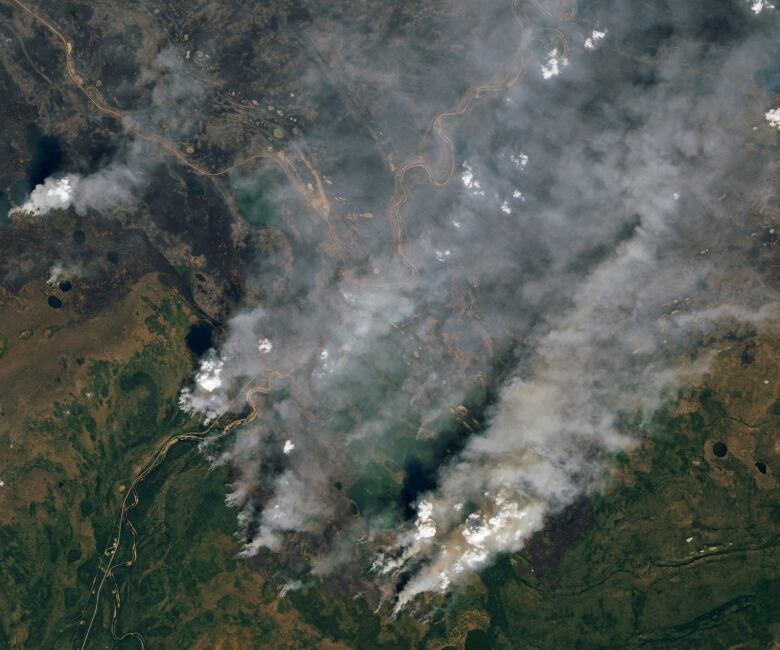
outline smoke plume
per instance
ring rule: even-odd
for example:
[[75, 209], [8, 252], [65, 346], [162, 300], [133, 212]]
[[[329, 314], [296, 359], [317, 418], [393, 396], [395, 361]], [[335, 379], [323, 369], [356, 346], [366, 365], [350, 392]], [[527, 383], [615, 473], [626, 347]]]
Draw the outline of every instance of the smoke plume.
[[[214, 456], [237, 467], [238, 475], [228, 502], [240, 508], [248, 556], [265, 548], [284, 553], [286, 539], [308, 540], [317, 575], [354, 560], [358, 540], [372, 542], [357, 555], [381, 576], [408, 576], [397, 603], [400, 607], [421, 592], [446, 590], [502, 553], [518, 550], [549, 516], [604, 483], [611, 454], [634, 448], [650, 415], [678, 388], [706, 370], [718, 332], [776, 319], [776, 296], [749, 257], [755, 224], [740, 205], [746, 197], [768, 197], [765, 188], [777, 161], [746, 162], [745, 145], [752, 138], [770, 140], [773, 112], [740, 82], [767, 66], [773, 25], [755, 4], [707, 2], [694, 8], [670, 2], [628, 7], [610, 2], [584, 7], [576, 18], [560, 24], [552, 11], [523, 12], [510, 30], [495, 2], [462, 38], [474, 74], [499, 69], [510, 38], [521, 50], [519, 81], [490, 87], [422, 142], [429, 169], [419, 166], [386, 190], [368, 151], [378, 145], [366, 136], [314, 128], [306, 137], [332, 153], [327, 171], [351, 214], [370, 216], [329, 230], [317, 227], [303, 217], [280, 227], [298, 253], [283, 273], [269, 260], [258, 262], [256, 284], [260, 306], [234, 317], [219, 351], [207, 358], [181, 404], [212, 419], [232, 407], [239, 386], [269, 382], [261, 416]], [[410, 49], [402, 63], [391, 49], [373, 60], [357, 34], [348, 51], [319, 31], [310, 40], [340, 64], [361, 95], [379, 91], [420, 123], [445, 110], [462, 89], [425, 86], [425, 52]], [[410, 457], [428, 471], [420, 488], [407, 490], [411, 516], [384, 482], [385, 497], [363, 498], [362, 486], [381, 481], [381, 468], [410, 477]], [[401, 161], [407, 136], [396, 115], [372, 106], [372, 116]], [[470, 393], [488, 388], [498, 395], [479, 423], [466, 407]], [[454, 418], [472, 432], [433, 460], [430, 452], [452, 427]], [[362, 511], [357, 522], [333, 484], [344, 480]], [[374, 215], [387, 215], [403, 237], [392, 239]], [[444, 177], [451, 157], [455, 177], [435, 191], [428, 181]], [[477, 41], [493, 29], [503, 37], [482, 48]], [[273, 204], [281, 207], [296, 200], [278, 188]], [[252, 175], [233, 178], [238, 189], [252, 184]], [[403, 196], [398, 223], [392, 219], [399, 195]], [[764, 126], [748, 129], [766, 112]]]
[[60, 176], [47, 178], [43, 183], [36, 186], [25, 203], [10, 210], [9, 215], [24, 215], [41, 216], [52, 210], [66, 210], [72, 206], [79, 214], [86, 214], [88, 209], [104, 211], [123, 205], [129, 205], [137, 199], [138, 190], [144, 182], [145, 176], [143, 170], [146, 165], [131, 165], [124, 163], [115, 163], [92, 174], [84, 176], [73, 174], [67, 174]]
[[[770, 227], [776, 171], [777, 101], [752, 80], [771, 65], [777, 34], [776, 14], [768, 2], [597, 2], [568, 7], [556, 2], [490, 2], [401, 15], [363, 16], [323, 2], [315, 22], [289, 27], [307, 67], [295, 94], [321, 112], [286, 149], [287, 181], [245, 167], [230, 178], [245, 213], [271, 215], [261, 236], [262, 247], [248, 280], [250, 305], [232, 318], [219, 348], [207, 354], [180, 404], [209, 421], [241, 408], [247, 386], [265, 386], [257, 420], [236, 430], [233, 442], [210, 449], [213, 459], [236, 468], [228, 503], [238, 508], [245, 555], [277, 552], [289, 559], [291, 585], [308, 571], [321, 577], [337, 567], [370, 568], [389, 594], [400, 579], [399, 608], [421, 593], [445, 591], [486, 565], [499, 553], [518, 551], [552, 514], [608, 481], [610, 457], [637, 444], [652, 413], [680, 387], [705, 372], [722, 333], [775, 320], [776, 295], [756, 247], [755, 233]], [[23, 209], [37, 213], [72, 203], [78, 211], [138, 186], [143, 176], [117, 165], [96, 176], [47, 179]], [[166, 96], [178, 102], [182, 85], [165, 81]], [[176, 68], [166, 57], [159, 70]]]
[[139, 196], [155, 167], [160, 163], [159, 146], [145, 138], [139, 138], [138, 134], [161, 134], [176, 141], [189, 134], [195, 125], [199, 102], [204, 96], [204, 86], [186, 70], [182, 56], [173, 47], [166, 47], [154, 58], [149, 67], [141, 72], [136, 84], [147, 91], [148, 101], [142, 107], [125, 111], [122, 115], [123, 125], [130, 137], [128, 143], [109, 164], [91, 173], [70, 173], [54, 175], [35, 187], [26, 202], [9, 210], [9, 216], [42, 216], [52, 210], [66, 210], [72, 206], [82, 216], [90, 209], [100, 212], [129, 206], [138, 201]]
[[[216, 460], [233, 463], [239, 473], [228, 502], [240, 508], [248, 556], [264, 548], [285, 553], [285, 540], [309, 541], [316, 575], [355, 560], [372, 564], [377, 576], [407, 576], [397, 602], [399, 608], [421, 592], [445, 591], [502, 553], [518, 550], [549, 516], [606, 482], [611, 455], [635, 447], [650, 416], [677, 388], [706, 371], [719, 332], [776, 320], [776, 295], [749, 256], [756, 224], [743, 201], [771, 202], [766, 187], [777, 160], [744, 151], [749, 142], [772, 142], [771, 99], [741, 83], [768, 65], [774, 16], [766, 3], [702, 3], [588, 3], [575, 18], [531, 4], [515, 23], [509, 7], [492, 3], [462, 36], [463, 62], [475, 76], [499, 69], [515, 45], [521, 48], [519, 81], [483, 88], [464, 111], [453, 101], [463, 89], [426, 78], [424, 44], [399, 59], [390, 45], [380, 58], [358, 34], [342, 42], [319, 31], [309, 35], [322, 55], [338, 63], [360, 97], [380, 92], [420, 125], [455, 104], [450, 117], [422, 139], [427, 162], [383, 189], [370, 150], [390, 146], [399, 161], [414, 154], [397, 113], [368, 103], [383, 139], [313, 127], [306, 140], [331, 154], [327, 171], [349, 214], [370, 215], [327, 229], [300, 217], [279, 227], [298, 254], [283, 272], [268, 259], [258, 262], [255, 286], [261, 306], [235, 316], [219, 350], [206, 359], [181, 405], [212, 418], [230, 409], [239, 386], [270, 383], [259, 420], [239, 430], [231, 447], [213, 451]], [[407, 492], [411, 515], [381, 477], [382, 471], [410, 476], [410, 458], [425, 468], [422, 485]], [[496, 392], [479, 419], [465, 405], [475, 390]], [[470, 429], [441, 455], [430, 453], [449, 434], [455, 420]], [[357, 521], [332, 483], [343, 481], [361, 511]], [[295, 204], [295, 198], [277, 188], [274, 205]], [[378, 216], [385, 214], [402, 237], [391, 238]], [[252, 175], [233, 178], [238, 189], [252, 184]], [[364, 487], [375, 484], [380, 497], [365, 498]], [[448, 159], [453, 159], [455, 176], [446, 180]], [[398, 223], [391, 218], [403, 195]]]

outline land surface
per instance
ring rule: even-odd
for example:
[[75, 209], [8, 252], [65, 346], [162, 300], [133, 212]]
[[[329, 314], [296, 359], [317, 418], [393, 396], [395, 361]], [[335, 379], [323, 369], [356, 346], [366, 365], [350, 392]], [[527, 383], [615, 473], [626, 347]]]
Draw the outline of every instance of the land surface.
[[[437, 149], [435, 170], [413, 163], [435, 116], [462, 109], [472, 89], [492, 79], [497, 87], [509, 80], [481, 62], [463, 67], [462, 42], [478, 39], [485, 23], [435, 3], [283, 3], [246, 8], [243, 3], [0, 2], [0, 112], [0, 387], [0, 647], [315, 648], [773, 648], [780, 640], [780, 339], [770, 331], [724, 331], [702, 344], [716, 359], [701, 381], [668, 395], [636, 450], [614, 458], [602, 490], [561, 512], [520, 552], [506, 555], [452, 594], [393, 616], [379, 609], [367, 575], [313, 577], [288, 591], [287, 553], [241, 558], [235, 510], [225, 503], [232, 467], [211, 465], [191, 432], [205, 433], [202, 424], [179, 409], [179, 392], [236, 307], [288, 299], [296, 288], [290, 276], [294, 262], [339, 254], [366, 235], [356, 230], [384, 211], [395, 234], [407, 184], [425, 185], [447, 168], [450, 149]], [[507, 359], [497, 344], [489, 374], [450, 422], [444, 450], [428, 442], [409, 458], [413, 432], [400, 433], [397, 449], [366, 450], [362, 467], [345, 466], [344, 484], [333, 485], [355, 518], [368, 520], [394, 503], [392, 526], [398, 523], [436, 465], [482, 423]], [[154, 166], [132, 207], [57, 211], [40, 218], [6, 218], [45, 177], [63, 170], [91, 174], [124, 152], [142, 134]], [[349, 52], [331, 44], [363, 24], [354, 48], [402, 56], [411, 45], [437, 71], [403, 70], [403, 88], [425, 90], [433, 100], [413, 105], [356, 76]], [[773, 214], [750, 215], [757, 264], [779, 279]], [[171, 47], [186, 61], [180, 87], [154, 91], [155, 56]], [[368, 417], [360, 397], [403, 382], [402, 370], [390, 367], [340, 414], [347, 420]], [[745, 122], [746, 160], [777, 145], [752, 133]], [[461, 346], [445, 338], [430, 344], [430, 356]], [[315, 93], [301, 93], [301, 78], [318, 77]], [[351, 134], [352, 151], [335, 151], [345, 132]], [[470, 25], [474, 33], [453, 35], [449, 23]], [[464, 355], [463, 374], [482, 366]], [[212, 427], [217, 434], [232, 422], [229, 416]], [[66, 74], [70, 55], [79, 79]], [[477, 128], [480, 117], [471, 115], [465, 129]], [[131, 490], [139, 504], [125, 512]], [[319, 251], [306, 248], [313, 239], [323, 242]], [[71, 44], [70, 54], [51, 26]], [[735, 190], [727, 200], [743, 203]]]

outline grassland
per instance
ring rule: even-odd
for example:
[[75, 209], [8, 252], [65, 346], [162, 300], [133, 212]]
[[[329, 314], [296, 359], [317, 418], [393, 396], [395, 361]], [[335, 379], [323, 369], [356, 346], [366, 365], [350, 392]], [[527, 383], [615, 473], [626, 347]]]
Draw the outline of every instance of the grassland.
[[[141, 632], [149, 648], [553, 648], [768, 648], [780, 638], [780, 502], [775, 472], [780, 454], [779, 341], [768, 336], [725, 342], [710, 374], [697, 386], [680, 391], [655, 417], [640, 449], [615, 460], [615, 476], [600, 492], [557, 516], [522, 552], [505, 557], [443, 602], [431, 602], [435, 615], [421, 623], [407, 612], [394, 621], [379, 615], [364, 597], [339, 588], [337, 578], [314, 580], [281, 596], [282, 572], [271, 554], [259, 562], [240, 559], [235, 514], [224, 502], [229, 468], [212, 469], [194, 444], [179, 444], [139, 488], [140, 505], [130, 516], [139, 533], [138, 560], [131, 568], [115, 572], [121, 600], [117, 632]], [[0, 321], [3, 348], [0, 371], [14, 375], [20, 403], [4, 402], [1, 455], [4, 485], [0, 490], [1, 592], [0, 647], [61, 648], [81, 639], [85, 614], [93, 602], [91, 588], [114, 530], [124, 489], [162, 439], [190, 424], [177, 407], [176, 394], [194, 363], [183, 341], [197, 316], [180, 295], [152, 275], [143, 278], [109, 314], [75, 324], [45, 305], [26, 310], [26, 320]], [[133, 638], [115, 642], [109, 633], [113, 600], [108, 593], [98, 609], [89, 647], [137, 647]], [[375, 481], [349, 485], [369, 515]], [[397, 467], [378, 486], [398, 498]], [[712, 452], [716, 441], [728, 446], [724, 457]], [[53, 387], [36, 394], [35, 385]]]

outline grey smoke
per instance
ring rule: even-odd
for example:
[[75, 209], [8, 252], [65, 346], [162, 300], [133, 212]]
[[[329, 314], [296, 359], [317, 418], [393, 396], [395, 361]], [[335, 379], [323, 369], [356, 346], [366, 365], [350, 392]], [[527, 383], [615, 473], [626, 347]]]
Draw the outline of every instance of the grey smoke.
[[[412, 575], [400, 595], [400, 606], [421, 592], [446, 590], [490, 562], [497, 553], [517, 551], [550, 515], [604, 484], [611, 454], [634, 447], [650, 416], [675, 390], [706, 371], [721, 332], [776, 321], [776, 293], [751, 254], [756, 223], [743, 209], [744, 197], [772, 204], [767, 182], [777, 170], [777, 158], [744, 149], [751, 137], [770, 147], [775, 131], [766, 121], [754, 135], [748, 126], [761, 120], [772, 98], [757, 100], [740, 83], [768, 64], [776, 26], [772, 13], [753, 16], [747, 3], [664, 3], [635, 5], [607, 2], [591, 8], [563, 28], [570, 43], [564, 66], [562, 43], [532, 46], [526, 79], [478, 103], [459, 121], [448, 123], [448, 133], [457, 134], [456, 175], [445, 188], [413, 187], [403, 210], [405, 253], [419, 272], [412, 277], [397, 255], [384, 218], [392, 190], [380, 185], [381, 174], [367, 150], [393, 147], [396, 160], [410, 159], [431, 115], [454, 104], [463, 84], [430, 66], [425, 43], [400, 55], [393, 39], [379, 57], [357, 29], [353, 40], [315, 32], [311, 41], [365, 97], [375, 91], [400, 111], [369, 102], [370, 118], [387, 139], [314, 127], [306, 139], [339, 154], [327, 168], [346, 204], [341, 214], [372, 212], [374, 219], [339, 222], [338, 233], [352, 243], [344, 257], [320, 251], [326, 233], [282, 187], [274, 198], [277, 206], [292, 205], [290, 222], [279, 226], [298, 253], [283, 274], [268, 260], [258, 261], [256, 289], [261, 305], [233, 318], [224, 342], [208, 363], [222, 363], [219, 384], [199, 382], [183, 396], [183, 406], [215, 415], [230, 408], [239, 386], [269, 382], [272, 388], [259, 421], [238, 431], [233, 446], [214, 450], [215, 460], [233, 463], [238, 474], [228, 501], [239, 508], [247, 556], [265, 549], [286, 553], [285, 540], [309, 541], [318, 575], [355, 560], [373, 562], [377, 576]], [[396, 531], [395, 503], [353, 519], [344, 497], [329, 487], [336, 479], [370, 480], [383, 462], [400, 472], [396, 449], [421, 449], [442, 434], [470, 391], [487, 383], [500, 352], [509, 345], [514, 360], [483, 430], [473, 432], [458, 452], [439, 462], [435, 484], [415, 498], [415, 514]], [[517, 44], [531, 41], [503, 3], [490, 3], [472, 25], [459, 22], [458, 39], [468, 73], [498, 69]], [[427, 138], [438, 173], [447, 164], [441, 142]], [[281, 442], [294, 438], [295, 452], [283, 456]], [[274, 344], [270, 353], [257, 349], [265, 337]], [[587, 48], [595, 29], [606, 35]], [[484, 39], [499, 24], [501, 39]], [[551, 18], [536, 17], [538, 29]]]

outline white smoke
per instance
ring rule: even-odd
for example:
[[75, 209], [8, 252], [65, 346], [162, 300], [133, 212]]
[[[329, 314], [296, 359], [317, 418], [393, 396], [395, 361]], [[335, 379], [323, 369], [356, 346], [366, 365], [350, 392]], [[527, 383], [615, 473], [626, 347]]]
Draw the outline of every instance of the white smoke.
[[320, 528], [323, 517], [329, 514], [328, 506], [312, 495], [305, 499], [300, 499], [300, 494], [310, 490], [313, 479], [312, 475], [307, 476], [306, 483], [293, 472], [288, 469], [274, 480], [273, 495], [264, 508], [258, 532], [244, 548], [242, 554], [248, 557], [256, 554], [259, 549], [264, 548], [278, 551], [286, 533], [290, 531], [303, 532]]
[[[54, 210], [66, 210], [72, 206], [82, 216], [90, 209], [102, 212], [124, 205], [130, 205], [137, 197], [138, 190], [145, 180], [144, 165], [138, 164], [116, 162], [93, 174], [86, 175], [70, 174], [49, 177], [43, 183], [36, 186], [25, 203], [10, 210], [8, 216], [42, 216]], [[131, 159], [137, 159], [140, 153], [140, 144], [132, 148]]]
[[[256, 426], [242, 428], [222, 459], [234, 464], [237, 478], [229, 502], [240, 508], [239, 519], [249, 540], [244, 554], [284, 549], [284, 536], [312, 534], [316, 546], [308, 556], [319, 567], [335, 567], [349, 540], [329, 554], [345, 535], [325, 535], [331, 517], [338, 521], [338, 498], [327, 487], [342, 471], [341, 459], [357, 447], [381, 464], [412, 436], [397, 433], [399, 426], [414, 427], [418, 441], [438, 435], [436, 418], [455, 409], [469, 388], [484, 380], [496, 343], [528, 339], [527, 354], [501, 392], [485, 431], [472, 434], [461, 453], [439, 465], [437, 487], [417, 497], [415, 515], [385, 547], [375, 568], [387, 575], [411, 575], [399, 597], [399, 607], [421, 592], [441, 592], [490, 562], [499, 553], [519, 550], [549, 516], [600, 485], [611, 454], [634, 447], [648, 418], [674, 388], [705, 371], [710, 357], [693, 343], [702, 332], [711, 335], [721, 321], [759, 323], [777, 313], [760, 305], [776, 296], [764, 287], [754, 295], [729, 283], [735, 271], [753, 272], [731, 205], [716, 198], [731, 178], [724, 170], [735, 156], [733, 118], [746, 100], [732, 90], [701, 89], [688, 75], [689, 62], [718, 52], [674, 40], [650, 71], [660, 80], [644, 88], [636, 84], [636, 60], [605, 56], [611, 43], [625, 40], [619, 22], [601, 31], [587, 30], [593, 50], [582, 61], [568, 59], [568, 49], [545, 49], [531, 77], [543, 77], [528, 95], [520, 87], [464, 138], [462, 158], [452, 165], [463, 197], [425, 200], [423, 190], [410, 191], [403, 252], [420, 272], [410, 279], [377, 250], [396, 248], [375, 230], [365, 237], [378, 247], [361, 249], [359, 227], [354, 227], [359, 273], [346, 263], [331, 275], [327, 260], [285, 271], [285, 281], [296, 290], [232, 319], [219, 356], [224, 362], [218, 385], [198, 379], [216, 362], [209, 356], [181, 401], [189, 410], [203, 409], [209, 418], [231, 406], [229, 397], [245, 381], [273, 369], [281, 388], [270, 396]], [[740, 78], [755, 50], [749, 47], [723, 62], [724, 78]], [[290, 225], [300, 250], [315, 251], [322, 242], [299, 234], [298, 223]], [[288, 455], [282, 442], [294, 437], [299, 446]], [[258, 470], [270, 456], [278, 474]], [[495, 148], [518, 133], [502, 153]]]
[[83, 270], [78, 266], [72, 264], [66, 265], [61, 262], [55, 262], [50, 268], [49, 273], [49, 277], [46, 282], [50, 286], [56, 285], [60, 280], [69, 279], [83, 275]]
[[164, 132], [167, 137], [184, 138], [197, 122], [196, 118], [202, 109], [201, 102], [204, 95], [204, 84], [185, 63], [185, 59], [172, 47], [167, 47], [156, 56], [150, 67], [142, 71], [137, 84], [151, 88], [151, 101], [148, 105], [123, 112], [123, 124], [131, 129], [132, 142], [120, 155], [104, 168], [87, 175], [72, 173], [54, 175], [35, 187], [24, 204], [10, 210], [9, 216], [42, 216], [53, 210], [66, 210], [72, 206], [81, 216], [91, 209], [101, 212], [128, 205], [137, 200], [139, 191], [147, 182], [150, 171], [159, 159], [157, 146], [135, 137], [137, 131], [153, 134]]
[[36, 186], [31, 193], [27, 201], [21, 206], [12, 208], [9, 212], [9, 216], [28, 214], [34, 216], [39, 216], [47, 213], [52, 210], [64, 210], [70, 207], [72, 203], [74, 191], [79, 181], [78, 175], [68, 175], [59, 178], [49, 177], [43, 183]]
[[[662, 223], [655, 232], [641, 229], [590, 276], [578, 293], [573, 309], [539, 343], [538, 358], [530, 379], [517, 379], [504, 388], [492, 422], [484, 435], [473, 437], [458, 459], [441, 471], [438, 489], [420, 498], [414, 529], [399, 536], [400, 557], [379, 562], [385, 573], [424, 562], [399, 596], [398, 608], [420, 592], [444, 590], [474, 570], [486, 565], [498, 553], [520, 550], [531, 535], [542, 527], [546, 516], [572, 503], [579, 495], [597, 485], [604, 468], [603, 455], [631, 448], [637, 440], [619, 428], [618, 413], [653, 413], [666, 390], [701, 374], [707, 367], [707, 356], [691, 364], [680, 358], [690, 332], [705, 330], [724, 317], [757, 323], [778, 315], [775, 304], [751, 312], [737, 305], [673, 314], [665, 306], [671, 285], [683, 295], [693, 290], [708, 268], [681, 278], [679, 274], [680, 264], [658, 258], [656, 251], [665, 249]], [[473, 510], [464, 512], [463, 503], [473, 504]]]
[[222, 376], [224, 369], [224, 361], [218, 356], [214, 350], [210, 350], [202, 361], [194, 379], [194, 387], [183, 389], [180, 395], [179, 402], [180, 407], [186, 412], [199, 414], [203, 419], [205, 423], [209, 423], [227, 409], [229, 401], [222, 389], [223, 383]]

